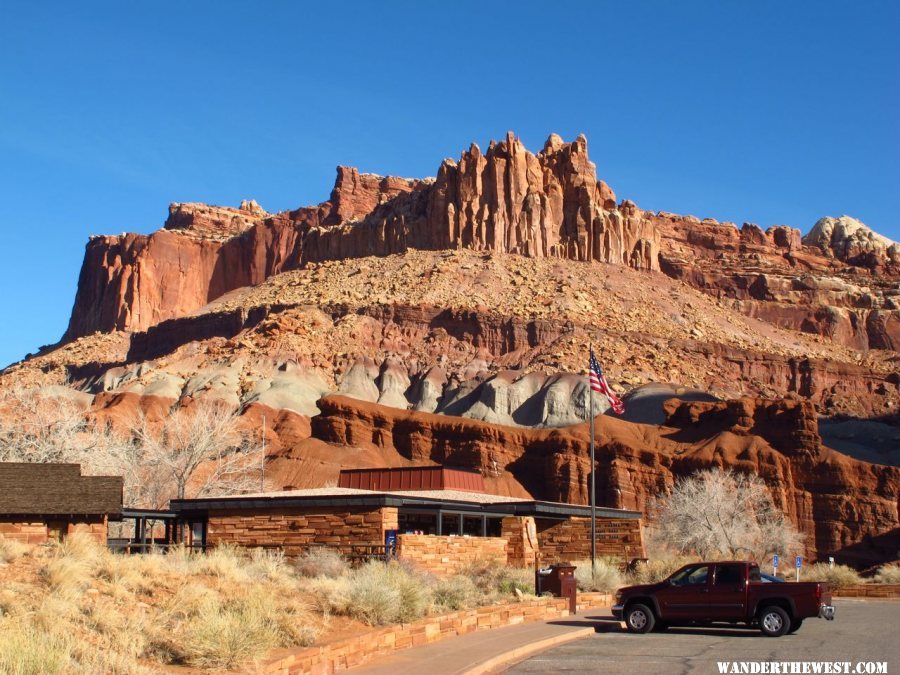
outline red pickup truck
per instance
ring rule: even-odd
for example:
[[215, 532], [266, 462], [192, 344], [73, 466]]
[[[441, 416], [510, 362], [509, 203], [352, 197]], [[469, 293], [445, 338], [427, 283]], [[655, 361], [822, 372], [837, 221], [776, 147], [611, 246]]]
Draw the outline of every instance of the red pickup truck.
[[818, 617], [833, 621], [834, 611], [829, 584], [817, 582], [789, 583], [771, 583], [762, 581], [758, 565], [746, 561], [692, 562], [659, 583], [626, 587], [617, 591], [613, 614], [617, 619], [624, 620], [629, 632], [644, 633], [676, 625], [725, 623], [759, 629], [765, 636], [776, 637], [798, 630], [805, 618]]

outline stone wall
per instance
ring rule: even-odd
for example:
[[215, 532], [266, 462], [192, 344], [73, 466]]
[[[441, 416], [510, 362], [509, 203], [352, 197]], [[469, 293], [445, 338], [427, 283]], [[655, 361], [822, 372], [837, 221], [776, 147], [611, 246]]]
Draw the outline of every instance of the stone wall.
[[[332, 673], [361, 665], [374, 657], [468, 633], [511, 625], [563, 618], [569, 615], [567, 598], [541, 598], [530, 601], [485, 607], [425, 618], [411, 623], [385, 627], [319, 646], [302, 649], [277, 658], [263, 665], [259, 671], [268, 675], [296, 675], [308, 673]], [[580, 595], [579, 610], [591, 607], [609, 607], [613, 599], [608, 594], [589, 593]]]
[[[536, 520], [542, 565], [566, 561], [590, 560], [591, 551], [590, 518], [571, 518], [563, 521], [540, 519]], [[644, 557], [644, 548], [640, 521], [635, 519], [596, 518], [597, 556], [611, 556], [627, 560]]]
[[79, 532], [87, 534], [95, 538], [98, 543], [105, 545], [107, 537], [107, 522], [105, 517], [95, 517], [78, 521], [56, 520], [52, 519], [44, 520], [33, 518], [26, 520], [0, 520], [0, 537], [29, 544], [39, 544], [46, 543], [50, 538], [50, 530], [47, 523], [57, 523], [63, 525], [62, 533], [66, 536]]
[[30, 544], [36, 544], [45, 543], [48, 538], [46, 523], [41, 521], [17, 522], [4, 521], [0, 523], [0, 536], [8, 539]]
[[230, 544], [239, 546], [283, 549], [287, 555], [298, 555], [314, 546], [328, 546], [338, 548], [344, 553], [351, 553], [352, 546], [380, 546], [384, 544], [384, 530], [398, 528], [397, 509], [393, 507], [369, 508], [359, 508], [307, 507], [309, 508], [222, 510], [210, 511], [208, 517], [207, 546]]
[[507, 540], [501, 537], [446, 536], [404, 534], [398, 536], [397, 556], [400, 560], [413, 564], [416, 568], [437, 575], [452, 575], [476, 563], [483, 563], [502, 566], [507, 565]]
[[108, 526], [105, 520], [97, 522], [73, 522], [69, 523], [68, 534], [79, 533], [83, 533], [89, 535], [105, 547], [108, 533]]
[[900, 598], [900, 584], [858, 584], [835, 589], [833, 591], [833, 596], [838, 597], [888, 598]]

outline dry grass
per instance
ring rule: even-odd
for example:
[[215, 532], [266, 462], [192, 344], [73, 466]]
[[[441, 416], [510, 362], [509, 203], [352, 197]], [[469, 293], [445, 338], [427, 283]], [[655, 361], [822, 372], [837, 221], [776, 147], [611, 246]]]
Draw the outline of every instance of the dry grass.
[[612, 593], [625, 584], [619, 568], [619, 561], [615, 558], [602, 558], [595, 559], [593, 574], [592, 573], [590, 560], [576, 562], [575, 578], [580, 591], [594, 591]]
[[8, 539], [0, 535], [0, 564], [8, 564], [26, 555], [31, 551], [33, 547], [13, 539]]
[[379, 562], [372, 562], [355, 569], [349, 569], [344, 562], [344, 572], [337, 576], [319, 575], [309, 579], [304, 586], [314, 595], [316, 607], [324, 615], [341, 615], [350, 617], [370, 625], [383, 625], [399, 622], [408, 622], [429, 614], [436, 614], [533, 597], [534, 583], [532, 571], [487, 564], [475, 564], [460, 574], [438, 578], [395, 562], [386, 565]]
[[0, 672], [10, 675], [52, 675], [67, 672], [73, 650], [72, 641], [59, 632], [47, 633], [22, 622], [0, 621]]
[[294, 566], [299, 575], [312, 578], [323, 576], [330, 578], [338, 578], [349, 572], [349, 566], [346, 560], [335, 549], [324, 547], [317, 547], [311, 549], [303, 555], [296, 559]]
[[827, 563], [815, 563], [801, 568], [800, 581], [813, 581], [828, 582], [833, 589], [864, 583], [864, 581], [857, 572], [848, 566], [840, 565], [836, 565], [832, 566]]
[[900, 584], [900, 563], [894, 563], [881, 566], [877, 571], [874, 577], [874, 582], [884, 584]]
[[652, 559], [645, 563], [639, 563], [625, 575], [625, 585], [632, 585], [654, 583], [663, 580], [685, 564], [699, 560], [699, 558], [694, 557], [672, 556]]
[[273, 647], [311, 645], [322, 629], [322, 617], [316, 614], [303, 587], [305, 580], [296, 575], [280, 554], [219, 549], [205, 556], [178, 550], [169, 555], [122, 556], [113, 554], [86, 537], [74, 534], [62, 544], [37, 547], [29, 557], [19, 558], [22, 582], [5, 583], [0, 595], [0, 673], [148, 673], [170, 664], [183, 664], [201, 668], [235, 668], [262, 658]]

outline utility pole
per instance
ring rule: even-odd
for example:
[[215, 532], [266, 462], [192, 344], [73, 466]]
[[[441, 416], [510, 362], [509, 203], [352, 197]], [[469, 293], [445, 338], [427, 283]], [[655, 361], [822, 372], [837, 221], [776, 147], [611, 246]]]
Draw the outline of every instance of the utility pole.
[[[595, 477], [595, 427], [593, 397], [593, 386], [591, 385], [590, 370], [590, 363], [589, 366], [589, 395], [590, 417], [590, 498], [591, 520], [591, 566], [592, 580], [595, 575], [596, 547], [596, 530]], [[592, 344], [589, 348], [589, 352], [592, 358]]]
[[265, 471], [266, 449], [266, 418], [264, 414], [262, 417], [262, 444], [261, 467], [261, 474], [260, 491], [265, 493]]

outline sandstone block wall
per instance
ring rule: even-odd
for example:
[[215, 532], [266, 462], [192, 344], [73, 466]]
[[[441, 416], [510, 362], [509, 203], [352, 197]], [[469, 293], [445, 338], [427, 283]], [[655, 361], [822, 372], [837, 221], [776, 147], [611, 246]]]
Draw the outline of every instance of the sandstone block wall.
[[[308, 673], [333, 673], [358, 666], [375, 657], [411, 647], [428, 644], [459, 635], [506, 626], [562, 618], [569, 615], [568, 600], [560, 598], [541, 598], [532, 601], [484, 607], [425, 618], [411, 623], [385, 627], [319, 646], [298, 650], [262, 665], [260, 672], [270, 675], [296, 675]], [[612, 599], [608, 594], [586, 593], [579, 595], [579, 609], [610, 606]]]
[[66, 536], [79, 532], [88, 534], [101, 544], [105, 546], [107, 538], [107, 520], [101, 517], [79, 521], [49, 521], [36, 519], [22, 520], [0, 520], [0, 537], [29, 544], [39, 544], [46, 543], [51, 537], [51, 531], [47, 523], [58, 522], [63, 526], [62, 532]]
[[75, 522], [69, 523], [68, 534], [70, 535], [77, 532], [86, 534], [92, 537], [99, 543], [105, 545], [108, 534], [108, 524], [105, 520], [96, 522]]
[[858, 584], [832, 590], [835, 597], [852, 597], [875, 598], [900, 598], [900, 584]]
[[384, 544], [384, 530], [398, 528], [397, 508], [387, 507], [367, 509], [351, 508], [310, 507], [310, 508], [214, 511], [208, 514], [207, 546], [227, 544], [249, 547], [281, 548], [289, 555], [300, 555], [312, 546], [329, 546], [337, 548], [347, 554], [352, 553], [353, 546], [379, 546]]
[[412, 564], [419, 569], [439, 576], [455, 574], [477, 562], [503, 566], [507, 564], [507, 540], [501, 537], [440, 536], [403, 534], [398, 536], [397, 554], [399, 559]]
[[[542, 564], [590, 559], [591, 549], [590, 526], [590, 518], [573, 518], [563, 521], [537, 519], [538, 537]], [[597, 536], [597, 556], [609, 556], [621, 558], [626, 561], [638, 557], [645, 557], [640, 520], [630, 519], [598, 518], [596, 526]]]
[[8, 539], [30, 544], [36, 544], [45, 543], [48, 539], [48, 533], [46, 523], [40, 521], [36, 522], [15, 522], [5, 521], [0, 523], [0, 536]]

